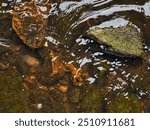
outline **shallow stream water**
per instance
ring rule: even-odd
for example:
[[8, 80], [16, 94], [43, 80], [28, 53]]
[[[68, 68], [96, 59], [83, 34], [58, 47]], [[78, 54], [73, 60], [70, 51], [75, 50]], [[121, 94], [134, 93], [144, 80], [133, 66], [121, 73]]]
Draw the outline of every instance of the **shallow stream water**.
[[[7, 70], [0, 69], [3, 72], [13, 71], [11, 70], [15, 68], [15, 70], [23, 79], [29, 76], [17, 68], [16, 63], [20, 55], [28, 54], [33, 56], [40, 60], [41, 64], [41, 71], [36, 72], [35, 74], [41, 84], [56, 88], [56, 91], [40, 89], [33, 83], [27, 84], [25, 88], [20, 90], [27, 91], [25, 105], [28, 109], [23, 111], [40, 112], [150, 112], [150, 66], [140, 57], [130, 57], [123, 55], [119, 55], [114, 52], [105, 51], [106, 46], [102, 45], [86, 36], [86, 32], [91, 28], [97, 26], [102, 28], [107, 27], [112, 27], [116, 28], [130, 24], [134, 25], [143, 36], [143, 47], [145, 53], [150, 51], [150, 0], [73, 0], [75, 1], [67, 0], [51, 0], [52, 4], [48, 14], [43, 14], [43, 17], [48, 20], [48, 25], [46, 28], [47, 32], [45, 39], [47, 44], [45, 48], [33, 49], [29, 48], [23, 43], [12, 29], [11, 20], [12, 16], [10, 14], [13, 10], [15, 5], [24, 2], [28, 2], [28, 0], [16, 0], [15, 2], [12, 0], [0, 0], [0, 63], [5, 65], [9, 64]], [[87, 71], [89, 76], [82, 77], [86, 83], [81, 87], [72, 83], [72, 79], [66, 80], [66, 78], [60, 79], [56, 76], [56, 80], [51, 86], [45, 79], [41, 78], [46, 72], [42, 71], [43, 66], [46, 66], [48, 71], [49, 67], [46, 58], [51, 51], [55, 52], [55, 48], [59, 48], [58, 50], [52, 59], [58, 58], [58, 51], [61, 56], [61, 61], [58, 61], [66, 65], [69, 63], [74, 64], [77, 71], [84, 75]], [[57, 87], [59, 86], [56, 82], [67, 84], [67, 92], [57, 92]], [[47, 12], [46, 6], [41, 6], [40, 9]], [[21, 46], [21, 51], [14, 51]], [[68, 76], [68, 74], [64, 74], [64, 78]], [[1, 102], [0, 107], [4, 107]], [[60, 108], [64, 106], [63, 110]], [[2, 112], [5, 112], [5, 108]]]

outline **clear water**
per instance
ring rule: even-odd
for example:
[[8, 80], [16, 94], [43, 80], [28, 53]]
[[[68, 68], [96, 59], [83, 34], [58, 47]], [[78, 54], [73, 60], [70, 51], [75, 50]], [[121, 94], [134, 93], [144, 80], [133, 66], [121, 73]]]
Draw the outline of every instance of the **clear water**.
[[[85, 0], [76, 0], [72, 1], [68, 0], [57, 0], [52, 2], [52, 6], [49, 10], [46, 6], [39, 6], [42, 12], [43, 11], [49, 12], [46, 14], [43, 13], [43, 17], [48, 20], [47, 34], [45, 37], [48, 43], [48, 48], [51, 46], [57, 46], [61, 48], [62, 58], [62, 62], [65, 64], [72, 63], [76, 64], [77, 69], [80, 71], [86, 66], [88, 66], [90, 73], [90, 77], [84, 79], [89, 85], [92, 84], [97, 87], [100, 87], [100, 81], [104, 83], [105, 89], [107, 89], [107, 93], [112, 91], [116, 91], [116, 93], [123, 92], [125, 97], [128, 97], [128, 93], [133, 93], [142, 101], [148, 101], [150, 96], [150, 88], [149, 84], [150, 73], [150, 69], [149, 65], [142, 60], [142, 58], [134, 58], [114, 55], [116, 53], [110, 54], [104, 51], [106, 47], [84, 36], [89, 28], [97, 26], [102, 28], [111, 26], [115, 28], [129, 24], [133, 24], [143, 35], [143, 48], [145, 52], [150, 51], [150, 4], [149, 0]], [[12, 12], [14, 5], [25, 1], [27, 0], [16, 0], [15, 4], [13, 0], [6, 0], [2, 2], [0, 0], [0, 14], [6, 14]], [[3, 39], [11, 39], [9, 38], [0, 36], [0, 48], [5, 47], [9, 47]], [[102, 77], [99, 75], [106, 69], [106, 74]], [[142, 86], [142, 82], [148, 83]], [[104, 99], [109, 102], [107, 97]], [[146, 80], [145, 75], [149, 78]], [[12, 30], [11, 26], [9, 30]]]

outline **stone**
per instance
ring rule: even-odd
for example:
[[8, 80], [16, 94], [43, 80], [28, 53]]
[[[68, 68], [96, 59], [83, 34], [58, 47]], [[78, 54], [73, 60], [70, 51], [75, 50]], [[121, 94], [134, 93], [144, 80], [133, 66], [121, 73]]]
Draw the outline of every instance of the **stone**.
[[39, 69], [39, 74], [38, 78], [39, 82], [43, 85], [49, 85], [47, 86], [52, 85], [58, 83], [58, 81], [60, 81], [64, 76], [66, 72], [66, 67], [64, 63], [62, 61], [62, 55], [59, 53], [58, 53], [51, 51], [45, 58], [45, 59], [40, 70]]
[[106, 112], [115, 113], [113, 112], [118, 113], [122, 112], [125, 113], [141, 113], [143, 110], [141, 102], [137, 97], [136, 95], [128, 93], [130, 94], [126, 95], [126, 94], [122, 92], [118, 93], [115, 91], [116, 92], [111, 92], [107, 98]]
[[88, 86], [86, 89], [85, 94], [83, 94], [83, 97], [81, 103], [81, 109], [84, 111], [82, 112], [93, 113], [101, 112], [102, 110], [102, 96], [100, 90], [93, 86]]
[[[12, 26], [15, 31], [20, 39], [27, 45], [32, 48], [37, 48], [41, 47], [45, 43], [46, 29], [47, 24], [47, 20], [44, 16], [48, 15], [48, 10], [51, 6], [49, 0], [44, 2], [39, 2], [35, 0], [32, 0], [28, 2], [22, 2], [15, 6], [12, 15]], [[44, 10], [40, 9], [44, 6], [45, 6], [46, 10]]]
[[30, 55], [26, 54], [27, 55], [22, 55], [17, 58], [16, 61], [16, 65], [18, 70], [23, 74], [33, 73], [37, 71], [40, 64], [40, 61], [36, 58]]
[[142, 55], [144, 51], [143, 50], [143, 44], [142, 33], [137, 30], [133, 25], [126, 25], [128, 26], [124, 26], [116, 28], [111, 27], [105, 28], [99, 28], [97, 27], [89, 29], [88, 33], [87, 35], [99, 42], [101, 44], [103, 44], [109, 46], [109, 50], [107, 51], [111, 51], [115, 53], [120, 53], [124, 55], [133, 56], [140, 56]]
[[85, 87], [87, 82], [86, 83], [85, 79], [89, 78], [89, 71], [88, 73], [86, 65], [85, 68], [83, 66], [82, 69], [79, 69], [75, 63], [69, 63], [67, 64], [66, 65], [67, 69], [71, 72], [71, 78], [74, 86], [81, 87]]
[[64, 93], [66, 93], [68, 90], [68, 86], [64, 85], [60, 85], [59, 88], [60, 91]]

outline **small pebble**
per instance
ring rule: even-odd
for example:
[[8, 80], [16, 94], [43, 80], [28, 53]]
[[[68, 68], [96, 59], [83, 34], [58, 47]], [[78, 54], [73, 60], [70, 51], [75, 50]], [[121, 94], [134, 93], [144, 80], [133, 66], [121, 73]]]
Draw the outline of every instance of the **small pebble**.
[[64, 93], [68, 91], [68, 86], [63, 86], [62, 84], [59, 88], [60, 91], [64, 92]]
[[37, 108], [40, 109], [42, 108], [42, 104], [40, 102], [38, 105], [37, 103]]
[[23, 58], [24, 62], [31, 66], [35, 66], [39, 65], [39, 63], [38, 59], [35, 58], [29, 55], [26, 55], [23, 57], [24, 59]]

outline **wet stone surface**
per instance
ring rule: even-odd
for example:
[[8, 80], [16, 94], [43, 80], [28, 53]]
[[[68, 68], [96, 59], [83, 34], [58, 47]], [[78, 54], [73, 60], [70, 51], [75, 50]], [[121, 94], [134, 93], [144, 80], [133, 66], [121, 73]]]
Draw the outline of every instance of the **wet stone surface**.
[[[55, 113], [74, 112], [138, 112], [150, 112], [150, 88], [149, 84], [150, 74], [150, 66], [149, 62], [150, 56], [149, 25], [150, 19], [149, 10], [150, 4], [148, 0], [139, 0], [103, 2], [96, 0], [86, 1], [88, 0], [78, 0], [74, 1], [66, 0], [45, 0], [41, 1], [35, 0], [22, 0], [14, 2], [13, 0], [1, 0], [0, 3], [0, 112], [51, 112]], [[104, 40], [87, 36], [88, 31], [96, 27], [103, 31]], [[126, 48], [121, 49], [122, 46]]]
[[143, 52], [143, 45], [142, 34], [132, 25], [129, 25], [125, 26], [116, 28], [110, 27], [111, 28], [106, 28], [100, 29], [102, 28], [95, 27], [95, 30], [94, 28], [89, 30], [88, 34], [90, 35], [102, 44], [104, 44], [110, 46], [110, 50], [115, 52], [116, 50], [116, 53], [121, 53], [126, 55], [135, 56], [141, 56]]
[[[30, 47], [33, 48], [38, 48], [44, 44], [44, 39], [46, 34], [46, 30], [47, 20], [41, 15], [47, 14], [48, 12], [47, 8], [50, 8], [51, 4], [52, 3], [46, 2], [48, 3], [36, 2], [36, 0], [28, 2], [20, 3], [14, 7], [14, 9], [12, 13], [12, 26], [15, 31], [21, 40]], [[44, 7], [45, 3], [46, 5], [44, 9]], [[43, 6], [43, 8], [41, 7], [40, 9], [40, 6]]]
[[36, 58], [30, 55], [22, 55], [21, 57], [21, 55], [17, 57], [16, 62], [16, 66], [18, 70], [19, 71], [24, 74], [33, 73], [37, 71], [40, 64], [40, 61]]

